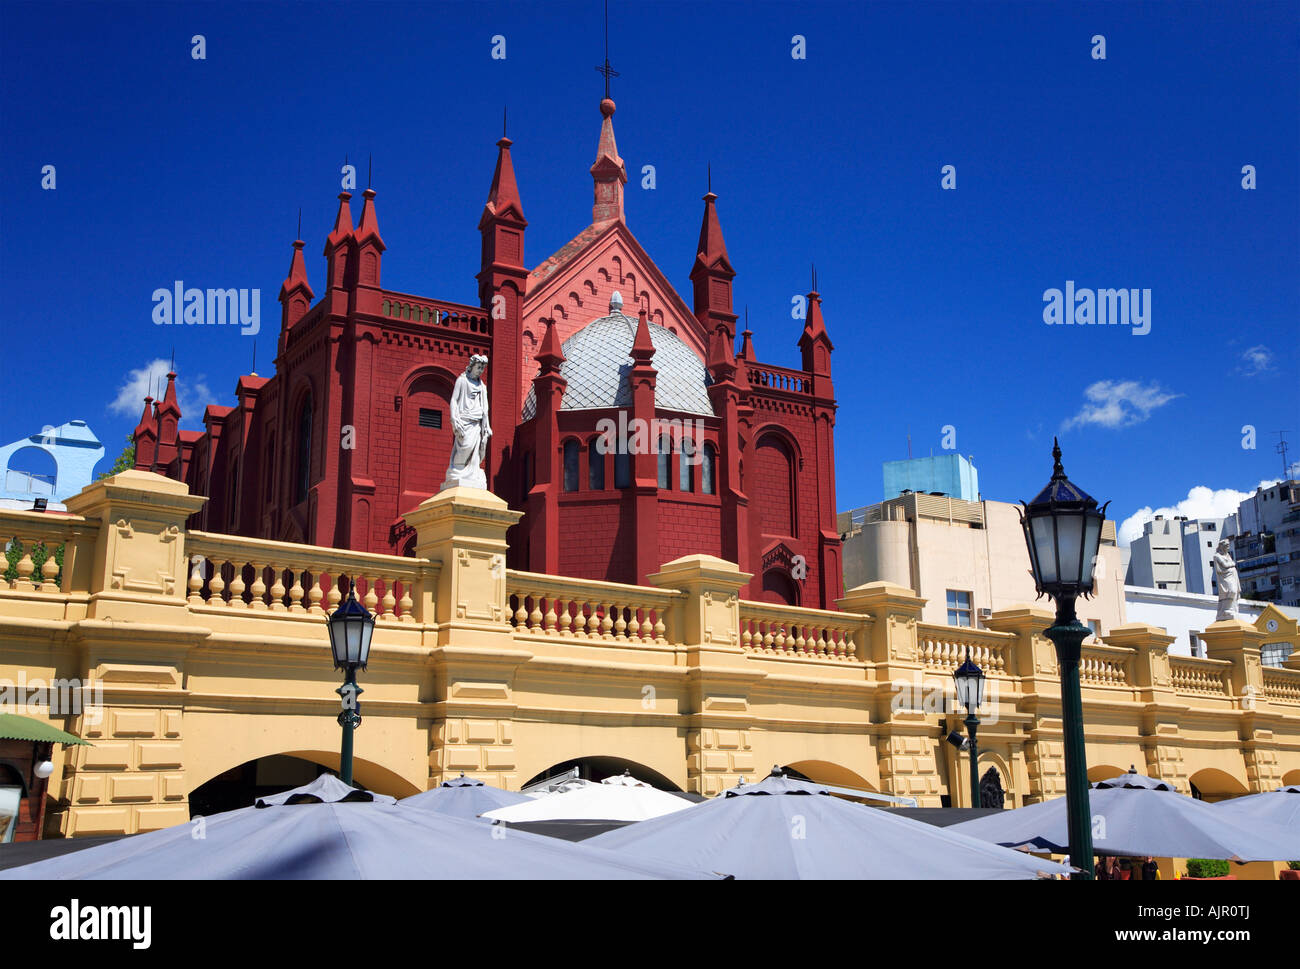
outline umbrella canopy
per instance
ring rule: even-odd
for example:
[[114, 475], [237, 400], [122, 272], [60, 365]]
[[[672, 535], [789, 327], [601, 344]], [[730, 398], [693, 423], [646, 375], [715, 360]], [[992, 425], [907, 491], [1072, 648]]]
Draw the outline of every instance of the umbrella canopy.
[[396, 798], [352, 787], [333, 774], [323, 774], [308, 784], [282, 793], [257, 798], [254, 807], [261, 808], [308, 803], [375, 802], [390, 804], [396, 803]]
[[521, 822], [571, 820], [620, 821], [641, 821], [692, 808], [691, 802], [651, 787], [614, 784], [595, 784], [532, 799], [527, 802], [486, 812], [485, 817], [510, 823]]
[[485, 812], [519, 803], [531, 802], [531, 798], [521, 793], [508, 791], [484, 784], [481, 780], [461, 776], [461, 778], [445, 781], [436, 788], [403, 799], [400, 803], [401, 807], [466, 819], [476, 819]]
[[759, 783], [739, 786], [691, 809], [596, 836], [583, 844], [612, 849], [640, 859], [660, 858], [690, 867], [724, 871], [745, 879], [1024, 879], [1071, 872], [1070, 868], [983, 842], [880, 810], [834, 797], [821, 785], [774, 774]]
[[1244, 825], [1249, 825], [1258, 821], [1293, 828], [1300, 827], [1300, 785], [1290, 785], [1276, 790], [1219, 802], [1214, 806], [1219, 812]]
[[205, 818], [202, 825], [183, 824], [0, 872], [0, 880], [47, 879], [458, 879], [653, 879], [717, 877], [656, 861], [628, 858], [582, 845], [433, 813], [412, 811], [380, 800], [359, 800], [346, 793], [332, 801], [322, 799], [332, 795], [314, 782], [277, 803], [241, 809]]
[[[1093, 847], [1096, 854], [1165, 857], [1197, 857], [1238, 861], [1273, 860], [1300, 857], [1300, 832], [1264, 823], [1243, 824], [1224, 810], [1176, 792], [1167, 782], [1129, 772], [1111, 780], [1090, 785], [1089, 799], [1093, 825]], [[1062, 853], [1068, 852], [1067, 798], [1061, 797], [955, 825], [951, 830], [1002, 845]]]

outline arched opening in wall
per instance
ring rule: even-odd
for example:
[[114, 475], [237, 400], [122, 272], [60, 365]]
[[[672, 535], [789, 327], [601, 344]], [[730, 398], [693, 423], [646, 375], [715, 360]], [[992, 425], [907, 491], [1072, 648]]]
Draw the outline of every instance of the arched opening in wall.
[[795, 493], [794, 478], [794, 456], [788, 444], [775, 434], [769, 433], [761, 436], [756, 445], [751, 465], [752, 479], [745, 482], [745, 490], [751, 497], [751, 507], [756, 508], [760, 517], [762, 534], [796, 537], [796, 522], [793, 503]]
[[762, 580], [761, 601], [796, 606], [800, 605], [800, 599], [798, 587], [790, 575], [780, 569], [770, 569], [763, 574]]
[[1211, 803], [1250, 793], [1247, 786], [1226, 772], [1213, 768], [1206, 768], [1192, 774], [1189, 780], [1193, 797]]
[[321, 764], [288, 755], [272, 755], [241, 764], [222, 773], [196, 788], [190, 795], [189, 804], [191, 816], [206, 816], [251, 806], [257, 798], [293, 789], [309, 783], [322, 774], [335, 773]]
[[602, 451], [601, 438], [593, 438], [588, 444], [588, 470], [589, 488], [594, 491], [602, 491], [605, 487], [605, 467], [606, 457]]
[[[300, 787], [327, 773], [338, 776], [339, 752], [315, 751], [290, 751], [250, 760], [219, 774], [193, 790], [188, 798], [191, 816], [205, 816], [251, 806], [256, 799]], [[417, 793], [419, 789], [388, 769], [364, 760], [354, 759], [354, 782], [367, 790], [400, 798]]]
[[407, 388], [401, 404], [401, 441], [398, 467], [401, 484], [400, 514], [411, 510], [438, 490], [450, 462], [453, 440], [449, 411], [452, 383], [446, 376], [426, 373], [415, 378]]
[[558, 763], [536, 774], [521, 786], [525, 787], [570, 772], [576, 767], [580, 778], [598, 782], [606, 778], [627, 773], [638, 780], [664, 791], [677, 792], [682, 789], [660, 773], [639, 763], [622, 758], [607, 756], [593, 756], [577, 758]]
[[1128, 771], [1127, 767], [1119, 767], [1108, 765], [1097, 765], [1088, 767], [1087, 774], [1088, 783], [1094, 783], [1115, 778]]
[[824, 761], [804, 760], [785, 765], [783, 769], [790, 775], [799, 779], [836, 786], [859, 789], [879, 794], [878, 788], [860, 775], [840, 765]]
[[35, 497], [51, 497], [55, 494], [57, 482], [57, 461], [45, 448], [29, 446], [20, 449], [11, 454], [5, 473], [4, 487], [7, 492]]
[[1300, 768], [1286, 773], [1282, 778], [1281, 786], [1285, 786], [1300, 785]]
[[577, 439], [570, 438], [563, 443], [563, 491], [568, 492], [577, 492], [579, 488], [579, 461], [580, 445]]

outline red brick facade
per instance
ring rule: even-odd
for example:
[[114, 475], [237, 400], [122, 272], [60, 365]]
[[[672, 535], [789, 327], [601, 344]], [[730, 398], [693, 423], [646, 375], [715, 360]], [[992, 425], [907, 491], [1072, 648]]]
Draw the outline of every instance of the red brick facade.
[[[525, 221], [507, 138], [501, 139], [489, 197], [479, 222], [483, 242], [477, 306], [414, 296], [381, 287], [383, 252], [373, 189], [365, 190], [360, 222], [354, 229], [350, 193], [340, 193], [337, 220], [326, 241], [324, 291], [318, 301], [307, 279], [302, 241], [294, 241], [290, 271], [281, 289], [282, 319], [273, 377], [240, 376], [233, 407], [208, 406], [202, 432], [180, 431], [173, 373], [163, 401], [147, 403], [136, 433], [137, 466], [182, 478], [210, 500], [192, 524], [200, 529], [377, 552], [409, 554], [414, 536], [402, 517], [441, 485], [451, 451], [450, 393], [471, 354], [486, 353], [493, 436], [486, 466], [490, 489], [526, 514], [511, 533], [511, 567], [608, 580], [640, 583], [667, 560], [701, 552], [738, 562], [756, 577], [743, 594], [832, 609], [842, 589], [834, 497], [832, 349], [815, 292], [809, 294], [801, 370], [764, 366], [755, 360], [748, 330], [737, 353], [731, 265], [710, 191], [691, 274], [694, 306], [688, 306], [633, 236], [622, 216], [626, 171], [613, 137], [614, 103], [605, 99], [594, 181], [593, 222], [571, 242], [530, 272], [524, 263]], [[711, 475], [695, 466], [684, 490], [677, 453], [671, 456], [667, 489], [659, 489], [657, 454], [635, 454], [620, 487], [613, 455], [604, 455], [603, 488], [592, 489], [591, 446], [599, 419], [618, 419], [618, 409], [564, 409], [563, 342], [595, 320], [608, 316], [615, 291], [626, 300], [627, 313], [673, 332], [707, 366], [711, 415], [703, 418]], [[656, 367], [648, 330], [633, 351], [631, 417], [697, 419], [699, 415], [656, 410]], [[571, 439], [578, 449], [577, 490], [564, 490], [564, 449]], [[536, 413], [521, 419], [530, 391], [537, 399]]]

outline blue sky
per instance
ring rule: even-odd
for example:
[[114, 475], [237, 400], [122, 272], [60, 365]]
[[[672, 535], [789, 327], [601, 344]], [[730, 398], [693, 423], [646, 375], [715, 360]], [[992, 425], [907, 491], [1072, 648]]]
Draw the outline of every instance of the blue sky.
[[[741, 308], [747, 305], [760, 359], [797, 367], [800, 322], [790, 318], [791, 295], [805, 291], [814, 260], [835, 352], [839, 508], [880, 500], [882, 460], [939, 452], [945, 424], [955, 427], [957, 451], [974, 456], [986, 498], [1030, 498], [1050, 474], [1051, 435], [1061, 432], [1067, 470], [1122, 520], [1145, 506], [1203, 513], [1189, 490], [1249, 489], [1281, 472], [1275, 431], [1285, 429], [1300, 459], [1300, 8], [1297, 4], [610, 3], [617, 142], [629, 168], [627, 224], [686, 298], [709, 162]], [[155, 327], [151, 292], [171, 284], [262, 289], [258, 371], [269, 374], [278, 324], [277, 297], [301, 205], [309, 276], [319, 293], [343, 156], [361, 164], [372, 153], [388, 288], [473, 303], [480, 245], [476, 225], [491, 176], [506, 103], [533, 266], [589, 223], [603, 52], [600, 3], [584, 3], [160, 4], [6, 4], [0, 8], [0, 174], [8, 190], [0, 214], [0, 274], [6, 294], [2, 442], [81, 417], [115, 455], [141, 410], [129, 376], [174, 352], [190, 428], [209, 402], [232, 404], [236, 377], [250, 368], [253, 340], [227, 328]], [[1070, 280], [1078, 287], [1151, 289], [1151, 332], [1137, 337], [1130, 327], [1046, 326], [1042, 294]], [[642, 165], [656, 166], [656, 190], [638, 187]], [[941, 166], [956, 166], [957, 189], [941, 190]], [[192, 35], [205, 35], [206, 60], [191, 59]], [[40, 188], [45, 164], [56, 165], [56, 190]], [[1256, 166], [1257, 189], [1242, 189], [1242, 166]], [[1244, 424], [1257, 428], [1257, 449], [1242, 448]], [[806, 59], [791, 58], [793, 35], [806, 37]], [[495, 34], [506, 37], [505, 60], [490, 57]], [[1105, 36], [1106, 60], [1091, 57], [1095, 34]]]

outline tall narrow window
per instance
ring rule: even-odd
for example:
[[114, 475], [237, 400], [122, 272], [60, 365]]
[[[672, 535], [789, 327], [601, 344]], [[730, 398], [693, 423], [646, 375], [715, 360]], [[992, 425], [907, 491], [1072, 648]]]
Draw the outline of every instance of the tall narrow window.
[[715, 447], [711, 444], [704, 444], [703, 461], [701, 465], [701, 493], [711, 495], [715, 493], [716, 453]]
[[299, 416], [298, 434], [297, 475], [295, 494], [295, 503], [301, 503], [306, 501], [310, 487], [312, 431], [313, 419], [313, 398], [308, 394], [303, 402]]
[[589, 480], [589, 486], [592, 490], [600, 491], [605, 489], [605, 457], [600, 448], [600, 437], [591, 441], [588, 446]]
[[681, 439], [679, 459], [679, 490], [686, 493], [695, 492], [695, 469], [699, 445], [690, 435], [683, 434]]
[[621, 489], [630, 487], [632, 482], [632, 469], [631, 454], [625, 449], [626, 445], [622, 444], [615, 453], [615, 487]]
[[658, 440], [658, 487], [663, 490], [669, 490], [671, 486], [670, 474], [671, 450], [671, 439], [666, 434]]
[[565, 441], [563, 448], [563, 488], [565, 492], [578, 492], [579, 470], [579, 442], [573, 438]]

